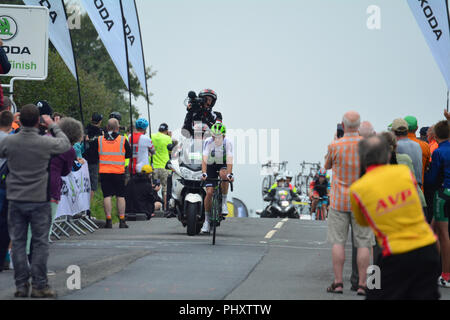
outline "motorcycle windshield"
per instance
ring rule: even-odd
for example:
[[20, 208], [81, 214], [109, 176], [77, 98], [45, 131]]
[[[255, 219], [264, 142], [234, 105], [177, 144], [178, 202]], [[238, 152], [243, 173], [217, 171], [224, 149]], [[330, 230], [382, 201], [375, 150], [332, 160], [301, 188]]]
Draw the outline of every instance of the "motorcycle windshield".
[[290, 192], [290, 189], [285, 187], [280, 187], [276, 188], [276, 195], [275, 197], [277, 201], [291, 201], [292, 199]]
[[181, 165], [193, 171], [201, 171], [202, 160], [203, 140], [199, 139], [195, 139], [191, 138], [192, 139], [184, 139], [180, 144], [180, 148], [178, 156], [179, 156], [179, 160]]

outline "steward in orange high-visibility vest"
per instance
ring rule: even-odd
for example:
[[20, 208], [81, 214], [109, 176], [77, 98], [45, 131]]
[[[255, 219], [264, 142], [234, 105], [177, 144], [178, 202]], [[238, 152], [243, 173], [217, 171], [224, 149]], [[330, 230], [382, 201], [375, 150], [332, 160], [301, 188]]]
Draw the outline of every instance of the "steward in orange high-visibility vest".
[[99, 173], [114, 174], [124, 174], [125, 170], [125, 143], [126, 140], [124, 136], [119, 136], [114, 140], [107, 140], [104, 136], [98, 137], [99, 168]]

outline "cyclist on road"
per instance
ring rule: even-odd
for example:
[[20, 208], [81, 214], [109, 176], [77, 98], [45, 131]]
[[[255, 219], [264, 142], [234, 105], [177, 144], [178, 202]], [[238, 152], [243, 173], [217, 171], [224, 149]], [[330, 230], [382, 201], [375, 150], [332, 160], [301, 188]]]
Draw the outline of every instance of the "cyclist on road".
[[[233, 145], [232, 141], [226, 138], [226, 128], [222, 123], [218, 122], [212, 126], [211, 131], [212, 137], [205, 140], [203, 147], [202, 176], [202, 180], [205, 181], [208, 179], [215, 179], [219, 178], [223, 180], [234, 181], [234, 177], [232, 172], [233, 166]], [[206, 184], [205, 211], [205, 221], [201, 230], [202, 233], [209, 233], [210, 229], [209, 218], [211, 212], [214, 189], [217, 185], [218, 181], [208, 181]], [[229, 186], [229, 182], [224, 182], [222, 185], [222, 217], [228, 215], [227, 198]]]
[[[327, 178], [327, 171], [324, 169], [320, 169], [318, 173], [318, 178], [313, 180], [310, 185], [310, 189], [309, 196], [311, 200], [311, 217], [316, 210], [317, 206], [319, 203], [320, 198], [323, 198], [320, 204], [322, 207], [322, 212], [326, 213], [327, 209], [327, 202], [330, 189], [330, 184]], [[326, 214], [325, 213], [324, 218], [325, 218]]]
[[200, 92], [199, 97], [203, 99], [204, 103], [200, 109], [196, 109], [189, 104], [187, 107], [187, 112], [184, 123], [183, 129], [188, 131], [193, 138], [194, 134], [194, 126], [196, 122], [200, 122], [207, 125], [208, 128], [212, 128], [213, 125], [218, 122], [222, 122], [222, 115], [220, 112], [212, 111], [213, 108], [217, 100], [217, 95], [215, 91], [211, 89], [205, 89]]

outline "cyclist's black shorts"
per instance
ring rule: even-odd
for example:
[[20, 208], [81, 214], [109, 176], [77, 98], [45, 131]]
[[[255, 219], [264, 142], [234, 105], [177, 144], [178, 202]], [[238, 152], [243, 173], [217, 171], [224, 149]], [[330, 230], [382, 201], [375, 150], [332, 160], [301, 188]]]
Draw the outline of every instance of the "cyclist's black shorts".
[[[219, 171], [223, 169], [227, 169], [227, 168], [226, 164], [210, 164], [212, 165], [207, 165], [207, 179], [215, 179], [219, 178]], [[211, 182], [213, 181], [207, 181], [205, 185], [207, 187], [213, 187], [217, 186], [217, 181]]]

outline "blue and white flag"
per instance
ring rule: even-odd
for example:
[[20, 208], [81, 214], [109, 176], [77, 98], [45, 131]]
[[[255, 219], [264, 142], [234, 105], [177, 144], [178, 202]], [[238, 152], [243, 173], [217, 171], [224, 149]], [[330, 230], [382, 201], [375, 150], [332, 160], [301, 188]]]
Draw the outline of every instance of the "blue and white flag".
[[120, 0], [82, 0], [82, 3], [108, 52], [128, 90], [128, 68], [125, 49], [124, 28], [120, 3]]
[[72, 45], [69, 28], [67, 22], [63, 1], [64, 0], [23, 0], [26, 5], [35, 6], [42, 6], [49, 9], [49, 38], [74, 77], [76, 78], [76, 69]]
[[415, 18], [427, 42], [443, 76], [447, 84], [447, 88], [450, 88], [450, 39], [449, 20], [447, 0], [407, 0]]
[[144, 59], [143, 52], [143, 45], [141, 39], [139, 20], [136, 5], [134, 0], [122, 0], [124, 14], [125, 18], [125, 29], [127, 40], [129, 60], [135, 71], [138, 79], [143, 89], [147, 96], [148, 96], [146, 80], [146, 76]]

